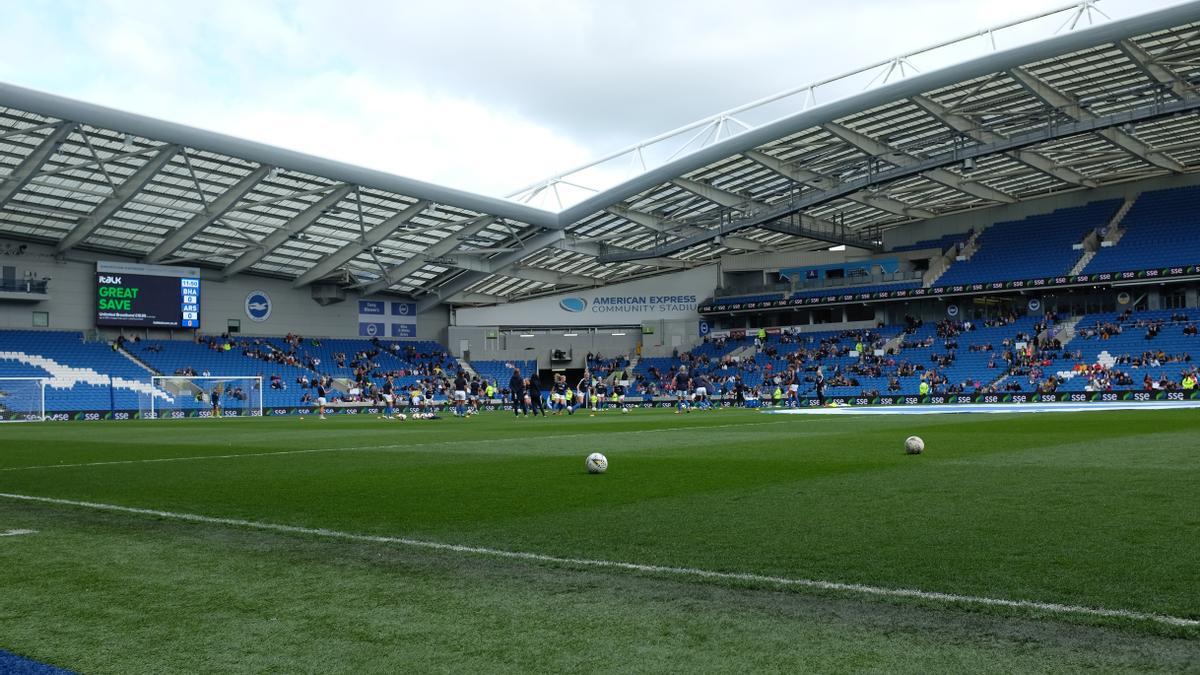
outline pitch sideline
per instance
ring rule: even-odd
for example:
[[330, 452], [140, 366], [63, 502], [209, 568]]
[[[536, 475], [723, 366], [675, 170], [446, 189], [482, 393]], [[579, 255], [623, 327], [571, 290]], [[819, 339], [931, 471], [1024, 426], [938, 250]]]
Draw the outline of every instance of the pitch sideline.
[[773, 576], [750, 573], [723, 572], [694, 568], [665, 566], [596, 559], [574, 558], [390, 536], [360, 534], [335, 530], [193, 514], [31, 495], [0, 493], [0, 498], [12, 500], [149, 516], [172, 520], [360, 542], [389, 544], [415, 548], [574, 567], [584, 567], [728, 581], [759, 583], [777, 586], [843, 592], [867, 596], [895, 598], [912, 598], [932, 601], [1034, 610], [1055, 614], [1068, 614], [1147, 621], [1179, 627], [1200, 627], [1200, 620], [1131, 610], [1092, 607], [1046, 602], [964, 595], [915, 589], [882, 587], [862, 584]]

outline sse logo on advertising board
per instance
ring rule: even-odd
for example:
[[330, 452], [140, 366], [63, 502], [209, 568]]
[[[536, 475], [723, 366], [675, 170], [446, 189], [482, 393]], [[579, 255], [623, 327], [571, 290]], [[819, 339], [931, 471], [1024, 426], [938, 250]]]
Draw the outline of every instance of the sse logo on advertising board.
[[272, 309], [272, 304], [268, 294], [264, 291], [260, 290], [254, 290], [247, 295], [245, 301], [245, 312], [248, 318], [256, 322], [261, 322], [265, 321], [270, 317]]

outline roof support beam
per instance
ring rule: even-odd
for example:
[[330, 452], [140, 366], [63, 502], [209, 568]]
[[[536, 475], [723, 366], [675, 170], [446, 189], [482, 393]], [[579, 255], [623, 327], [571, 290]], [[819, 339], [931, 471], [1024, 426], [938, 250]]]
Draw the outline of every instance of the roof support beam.
[[428, 208], [431, 202], [423, 199], [371, 228], [358, 239], [350, 242], [337, 251], [329, 255], [296, 279], [293, 283], [293, 287], [299, 288], [323, 278], [365, 251], [369, 250], [393, 234], [403, 226]]
[[291, 220], [262, 239], [254, 250], [247, 251], [226, 266], [222, 272], [226, 279], [254, 265], [291, 238], [299, 234], [311, 225], [329, 210], [334, 208], [354, 188], [350, 185], [342, 184], [300, 213]]
[[[584, 276], [558, 272], [543, 268], [514, 264], [503, 267], [497, 267], [493, 260], [472, 255], [455, 255], [437, 261], [447, 266], [473, 271], [481, 272], [519, 279], [557, 285], [588, 285], [600, 283], [598, 279]], [[524, 254], [528, 255], [534, 252], [526, 249]]]
[[224, 193], [168, 236], [143, 259], [149, 263], [157, 263], [167, 258], [228, 211], [253, 188], [269, 172], [270, 168], [264, 165], [253, 171], [229, 188]]
[[84, 219], [79, 222], [58, 244], [57, 252], [64, 252], [81, 243], [114, 214], [122, 208], [158, 174], [174, 157], [182, 148], [177, 145], [168, 145], [162, 147], [155, 156], [148, 161], [117, 188], [109, 198], [100, 204]]
[[1140, 69], [1157, 82], [1169, 88], [1177, 98], [1183, 99], [1196, 94], [1194, 88], [1166, 67], [1156, 62], [1150, 54], [1129, 39], [1119, 41], [1118, 46], [1132, 62], [1136, 64]]
[[45, 137], [31, 153], [23, 159], [9, 175], [0, 181], [0, 208], [2, 208], [35, 177], [49, 158], [57, 151], [59, 147], [74, 130], [77, 125], [73, 122], [63, 121], [56, 125], [53, 131]]
[[[920, 163], [920, 159], [861, 133], [838, 124], [825, 123], [822, 128], [871, 156], [901, 167], [915, 166]], [[941, 167], [937, 167], [923, 172], [927, 178], [959, 191], [984, 200], [1002, 203], [1013, 203], [1017, 201], [1014, 197], [1003, 192], [966, 178]]]
[[380, 278], [363, 286], [361, 291], [363, 295], [369, 295], [384, 290], [424, 267], [429, 259], [443, 256], [451, 252], [465, 240], [473, 236], [487, 227], [495, 221], [495, 216], [485, 214], [461, 223], [462, 227], [457, 231], [430, 246], [422, 253], [418, 253], [401, 263], [385, 270]]
[[[797, 233], [801, 230], [816, 232], [842, 233], [835, 243], [843, 243], [862, 248], [879, 247], [855, 236], [844, 228], [826, 220], [800, 214], [801, 225], [768, 223], [764, 225], [760, 229], [796, 236], [808, 236]], [[734, 193], [722, 190], [701, 182], [683, 179], [674, 179], [672, 183], [727, 208], [747, 210], [752, 214], [771, 210], [771, 206], [762, 202], [750, 200]], [[693, 237], [692, 240], [702, 240], [707, 237], [728, 248], [726, 234], [716, 230], [712, 231], [705, 230], [703, 234]], [[819, 241], [835, 241], [827, 238], [833, 234], [815, 238]]]
[[[956, 164], [968, 158], [977, 158], [1029, 147], [1052, 140], [1084, 134], [1097, 133], [1104, 128], [1147, 121], [1200, 110], [1200, 96], [1178, 101], [1161, 102], [1141, 108], [1126, 110], [1088, 120], [1048, 124], [1041, 129], [990, 144], [979, 144], [941, 155], [918, 161], [914, 164], [887, 169], [859, 178], [846, 181], [831, 189], [811, 192], [772, 206], [768, 210], [725, 223], [713, 230], [713, 235], [722, 235], [752, 227], [764, 227], [814, 206], [827, 203], [874, 184], [884, 184], [915, 175], [924, 174], [939, 167]], [[711, 241], [711, 235], [670, 242], [647, 249], [628, 252], [608, 252], [596, 257], [602, 263], [632, 261], [670, 255]]]
[[813, 218], [804, 214], [794, 214], [788, 219], [782, 219], [761, 225], [763, 229], [819, 241], [879, 252], [882, 248], [881, 243], [860, 237], [852, 230], [826, 221]]
[[[603, 255], [610, 254], [633, 253], [631, 249], [620, 248], [602, 244], [568, 239], [555, 244], [553, 248], [598, 258]], [[638, 258], [635, 263], [643, 266], [676, 269], [686, 269], [696, 266], [693, 262], [664, 257]]]
[[[1054, 88], [1046, 82], [1021, 67], [1010, 70], [1010, 75], [1019, 83], [1036, 96], [1052, 107], [1057, 109], [1076, 121], [1085, 122], [1097, 119], [1097, 115], [1084, 108], [1076, 98]], [[1155, 150], [1129, 133], [1115, 127], [1102, 127], [1095, 132], [1111, 143], [1150, 164], [1175, 173], [1185, 173], [1185, 167], [1160, 151]]]
[[669, 181], [674, 185], [693, 193], [709, 201], [730, 209], [746, 212], [752, 212], [765, 207], [765, 205], [750, 198], [715, 187], [707, 183], [683, 178], [676, 178]]
[[[820, 189], [825, 189], [834, 185], [836, 181], [832, 177], [809, 170], [799, 168], [793, 164], [757, 150], [751, 150], [741, 153], [747, 158], [796, 183], [808, 185]], [[916, 219], [926, 219], [936, 217], [933, 212], [909, 205], [901, 201], [883, 195], [872, 194], [868, 189], [847, 195], [847, 199], [893, 214]]]
[[[524, 249], [499, 255], [489, 260], [496, 274], [505, 275], [504, 269], [517, 263], [525, 257], [540, 249], [549, 247], [564, 240], [565, 235], [562, 229], [545, 230], [524, 242]], [[488, 272], [468, 271], [439, 287], [430, 295], [417, 302], [417, 313], [425, 311], [443, 302], [445, 298], [449, 298], [489, 276]]]
[[[1004, 137], [979, 125], [974, 121], [963, 116], [953, 113], [947, 108], [924, 96], [918, 95], [911, 97], [911, 101], [931, 114], [949, 127], [977, 141], [984, 143], [994, 143], [1003, 139]], [[1097, 183], [1071, 168], [1059, 164], [1044, 155], [1028, 150], [1018, 150], [1005, 154], [1043, 173], [1069, 184], [1091, 188], [1097, 187]]]
[[[622, 205], [614, 205], [605, 210], [611, 213], [657, 233], [675, 236], [696, 235], [704, 234], [704, 228], [672, 221], [640, 211], [628, 208]], [[759, 251], [765, 249], [766, 245], [752, 240], [738, 237], [731, 237], [726, 239], [726, 247], [754, 251]]]
[[468, 293], [459, 293], [445, 300], [450, 304], [479, 305], [501, 304], [509, 300], [502, 296], [473, 292]]

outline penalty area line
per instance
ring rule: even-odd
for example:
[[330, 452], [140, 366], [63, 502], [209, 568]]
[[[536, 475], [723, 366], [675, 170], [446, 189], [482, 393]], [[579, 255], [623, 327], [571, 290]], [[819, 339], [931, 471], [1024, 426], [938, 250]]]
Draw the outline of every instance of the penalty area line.
[[1200, 627], [1200, 620], [1132, 610], [1102, 608], [1059, 603], [974, 596], [906, 588], [894, 588], [851, 583], [774, 576], [751, 573], [723, 572], [696, 568], [656, 565], [597, 559], [577, 558], [381, 535], [360, 534], [335, 530], [202, 515], [49, 497], [0, 492], [0, 498], [19, 501], [140, 515], [187, 522], [359, 542], [387, 544], [407, 547], [537, 563], [554, 564], [570, 567], [604, 569], [722, 581], [765, 584], [779, 587], [802, 588], [887, 598], [908, 598], [947, 603], [1034, 610], [1055, 614], [1068, 614], [1145, 621], [1180, 627]]

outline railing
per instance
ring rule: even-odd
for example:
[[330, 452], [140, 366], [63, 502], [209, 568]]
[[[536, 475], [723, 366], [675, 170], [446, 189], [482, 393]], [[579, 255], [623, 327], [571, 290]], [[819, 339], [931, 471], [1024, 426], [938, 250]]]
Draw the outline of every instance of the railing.
[[796, 283], [795, 290], [800, 291], [882, 284], [904, 281], [918, 281], [923, 279], [923, 271], [901, 271], [893, 273], [875, 272], [867, 275], [830, 279], [800, 280]]
[[1033, 15], [959, 36], [829, 78], [787, 90], [708, 117], [659, 135], [577, 167], [559, 173], [509, 194], [510, 199], [559, 211], [611, 186], [674, 160], [772, 121], [927, 71], [969, 58], [975, 53], [986, 53], [1039, 40], [1083, 24], [1090, 25], [1099, 17], [1110, 18], [1095, 6], [1098, 0], [1078, 0], [1069, 4], [1044, 10]]
[[718, 298], [757, 295], [776, 293], [788, 293], [792, 291], [792, 284], [788, 282], [782, 282], [771, 284], [762, 284], [751, 286], [745, 286], [718, 288], [714, 292], [714, 297]]
[[19, 280], [11, 279], [9, 280], [0, 280], [0, 292], [15, 293], [46, 294], [48, 287], [48, 279], [21, 279]]

